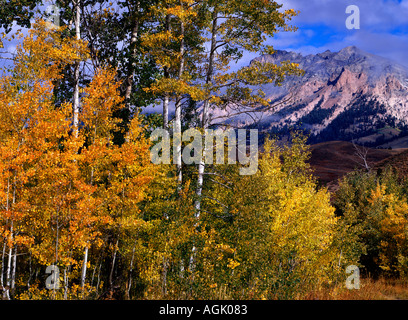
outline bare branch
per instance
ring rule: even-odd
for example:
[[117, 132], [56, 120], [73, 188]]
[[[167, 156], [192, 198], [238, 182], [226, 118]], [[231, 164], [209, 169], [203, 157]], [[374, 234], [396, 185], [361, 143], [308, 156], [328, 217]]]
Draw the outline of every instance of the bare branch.
[[366, 169], [368, 173], [371, 169], [371, 165], [369, 163], [367, 158], [369, 149], [363, 146], [358, 146], [353, 140], [352, 142], [353, 146], [356, 151], [354, 154], [361, 160], [359, 161], [353, 160], [353, 161]]

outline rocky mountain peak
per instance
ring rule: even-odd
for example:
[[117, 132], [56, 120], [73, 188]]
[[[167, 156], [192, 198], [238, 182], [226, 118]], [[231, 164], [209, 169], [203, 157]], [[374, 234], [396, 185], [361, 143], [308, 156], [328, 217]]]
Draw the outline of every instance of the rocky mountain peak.
[[[321, 53], [305, 55], [300, 53], [278, 50], [274, 54], [261, 56], [255, 61], [279, 63], [286, 60], [297, 63], [305, 72], [304, 77], [287, 77], [285, 81], [281, 87], [275, 87], [271, 84], [262, 86], [262, 89], [275, 104], [290, 98], [289, 102], [265, 112], [261, 126], [264, 130], [279, 133], [287, 132], [289, 128], [299, 126], [308, 131], [311, 135], [312, 141], [344, 140], [358, 140], [365, 143], [377, 144], [405, 134], [408, 138], [408, 68], [385, 58], [366, 52], [355, 46], [348, 46], [337, 52], [327, 50]], [[393, 128], [393, 134], [384, 134], [381, 130], [385, 127]]]
[[337, 54], [340, 56], [346, 56], [344, 57], [355, 55], [365, 55], [366, 53], [360, 49], [355, 46], [348, 46], [340, 50]]

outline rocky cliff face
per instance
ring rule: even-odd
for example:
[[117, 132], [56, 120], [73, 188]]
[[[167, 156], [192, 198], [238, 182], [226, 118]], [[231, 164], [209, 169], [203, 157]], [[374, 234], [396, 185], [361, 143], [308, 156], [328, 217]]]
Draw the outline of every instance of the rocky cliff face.
[[[261, 126], [264, 130], [283, 134], [293, 127], [300, 127], [311, 133], [311, 142], [317, 142], [333, 140], [356, 140], [360, 142], [377, 146], [390, 140], [400, 138], [404, 135], [408, 135], [408, 68], [404, 67], [384, 58], [370, 54], [353, 46], [345, 48], [338, 52], [332, 52], [328, 51], [314, 55], [304, 56], [298, 53], [283, 51], [278, 51], [273, 54], [259, 57], [257, 61], [279, 63], [286, 60], [297, 63], [306, 73], [303, 77], [288, 77], [280, 88], [269, 85], [262, 86], [262, 89], [271, 100], [273, 104], [291, 97], [290, 101], [264, 113]], [[384, 133], [385, 127], [392, 131]]]

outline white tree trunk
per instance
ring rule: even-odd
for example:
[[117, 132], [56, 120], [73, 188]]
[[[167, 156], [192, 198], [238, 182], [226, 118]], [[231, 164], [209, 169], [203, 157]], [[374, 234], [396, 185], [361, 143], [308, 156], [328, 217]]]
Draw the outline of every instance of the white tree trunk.
[[[177, 99], [175, 109], [174, 131], [175, 143], [175, 160], [177, 167], [177, 174], [178, 188], [181, 189], [182, 181], [182, 153], [181, 130], [181, 106], [182, 98], [180, 95]], [[184, 23], [185, 22], [181, 21], [180, 26], [181, 37], [180, 48], [180, 63], [178, 73], [178, 78], [181, 79], [184, 72], [185, 58], [184, 59], [185, 47], [185, 42], [184, 38], [185, 34], [185, 28]]]
[[67, 268], [64, 268], [64, 300], [67, 300], [68, 288], [68, 275]]
[[14, 250], [12, 266], [11, 280], [10, 291], [12, 296], [14, 296], [15, 288], [16, 271], [17, 261], [17, 246], [15, 246]]
[[[166, 92], [163, 101], [163, 128], [166, 130], [170, 129], [169, 128], [169, 94], [167, 93]], [[168, 13], [168, 15], [166, 15], [165, 28], [166, 31], [170, 31], [170, 21], [171, 17]], [[169, 78], [169, 72], [168, 67], [164, 67], [164, 76], [165, 78]]]
[[2, 258], [1, 267], [0, 284], [1, 288], [5, 287], [4, 286], [4, 261], [6, 246], [6, 238], [3, 243]]
[[[216, 51], [217, 39], [216, 35], [218, 26], [217, 11], [214, 9], [212, 16], [213, 20], [211, 40], [211, 47], [210, 52], [208, 70], [207, 68], [206, 83], [207, 85], [211, 83], [213, 79], [214, 67]], [[205, 169], [205, 164], [204, 151], [203, 153], [198, 168], [198, 174], [197, 187], [196, 191], [197, 199], [195, 203], [195, 216], [198, 221], [200, 216], [202, 191]], [[205, 131], [208, 127], [209, 96], [203, 103], [202, 122], [202, 127], [204, 131], [203, 139], [205, 140]]]
[[[215, 7], [212, 16], [212, 23], [211, 46], [209, 58], [209, 62], [206, 77], [206, 84], [209, 85], [213, 80], [214, 68], [216, 51], [217, 39], [216, 34], [217, 36], [218, 18], [217, 20], [218, 13]], [[201, 159], [198, 168], [198, 173], [196, 193], [197, 198], [195, 202], [195, 211], [196, 227], [198, 227], [200, 217], [202, 196], [202, 192], [204, 180], [205, 168], [205, 154], [203, 149], [202, 152]], [[207, 129], [209, 124], [208, 118], [209, 104], [209, 97], [207, 97], [203, 104], [202, 121], [202, 127], [204, 130], [203, 135], [203, 139], [205, 142], [205, 129]], [[196, 248], [193, 244], [192, 252], [190, 257], [189, 266], [190, 271], [193, 272], [195, 268], [196, 252]]]
[[[8, 259], [6, 275], [6, 285], [4, 289], [3, 287], [3, 293], [5, 299], [10, 300], [10, 295], [9, 290], [10, 292], [11, 276], [10, 278], [11, 271], [12, 253], [12, 248], [9, 248]], [[12, 232], [10, 236], [12, 237]]]
[[[10, 234], [9, 236], [10, 240], [10, 244], [11, 244], [9, 248], [8, 259], [6, 275], [6, 286], [5, 291], [3, 287], [3, 289], [4, 297], [9, 300], [10, 300], [11, 275], [13, 246], [14, 230], [13, 218], [11, 218]], [[9, 195], [10, 187], [9, 178], [8, 180], [7, 195], [6, 208], [7, 210], [11, 209], [9, 207]], [[13, 184], [13, 191], [12, 204], [15, 204], [15, 184]]]
[[115, 246], [115, 248], [113, 256], [112, 264], [110, 273], [109, 277], [110, 287], [112, 291], [113, 289], [113, 274], [116, 261], [116, 259], [118, 243], [119, 240], [117, 240]]
[[168, 130], [169, 126], [168, 122], [169, 120], [168, 109], [169, 111], [169, 97], [167, 94], [164, 96], [163, 103], [163, 129]]
[[86, 246], [84, 250], [84, 256], [82, 269], [81, 276], [81, 283], [82, 293], [84, 290], [84, 288], [86, 280], [87, 263], [88, 261], [88, 246]]
[[127, 289], [127, 298], [130, 299], [130, 292], [132, 284], [132, 276], [134, 260], [135, 253], [136, 241], [135, 242], [132, 252], [132, 256], [130, 264], [129, 273], [129, 277]]
[[[81, 62], [77, 61], [74, 66], [74, 81], [73, 104], [73, 122], [74, 134], [77, 138], [78, 135], [79, 115], [79, 89], [80, 67], [80, 63]], [[74, 3], [75, 9], [75, 19], [74, 17], [75, 31], [76, 39], [79, 40], [81, 39], [80, 26], [80, 0], [76, 0]]]

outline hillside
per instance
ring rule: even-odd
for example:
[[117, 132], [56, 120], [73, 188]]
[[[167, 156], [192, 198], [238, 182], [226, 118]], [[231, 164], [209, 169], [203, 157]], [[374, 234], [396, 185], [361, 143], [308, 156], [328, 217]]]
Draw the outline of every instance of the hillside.
[[381, 170], [387, 167], [387, 166], [391, 166], [399, 175], [402, 179], [402, 177], [406, 177], [408, 174], [408, 150], [404, 149], [403, 150], [403, 151], [393, 155], [383, 160], [378, 162], [374, 167], [375, 170]]
[[[361, 159], [357, 156], [355, 147], [352, 143], [340, 141], [333, 141], [316, 144], [311, 146], [311, 155], [310, 164], [316, 176], [321, 184], [329, 187], [330, 190], [335, 190], [337, 180], [346, 174], [358, 168], [363, 168]], [[367, 160], [371, 168], [372, 167], [378, 167], [378, 163], [385, 164], [387, 159], [396, 159], [393, 161], [402, 161], [402, 158], [398, 155], [405, 155], [408, 161], [408, 150], [402, 149], [393, 150], [383, 149], [371, 149], [367, 149]]]

